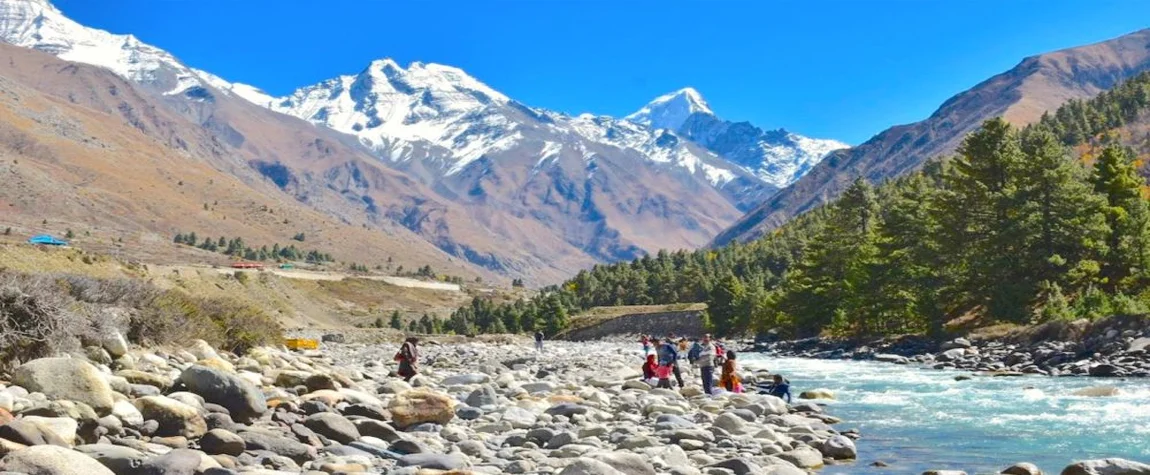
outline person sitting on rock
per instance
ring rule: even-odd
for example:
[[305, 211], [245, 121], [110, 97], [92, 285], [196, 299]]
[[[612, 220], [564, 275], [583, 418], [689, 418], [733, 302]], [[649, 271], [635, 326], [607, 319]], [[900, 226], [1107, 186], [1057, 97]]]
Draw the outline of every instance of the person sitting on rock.
[[792, 399], [789, 385], [789, 381], [785, 379], [782, 375], [776, 374], [773, 377], [773, 383], [762, 384], [758, 388], [758, 392], [762, 394], [766, 394], [783, 399], [788, 403], [790, 403]]
[[736, 353], [733, 351], [728, 351], [724, 362], [722, 366], [722, 370], [720, 380], [720, 385], [728, 391], [737, 393], [742, 392], [741, 380], [737, 374]]
[[418, 339], [415, 337], [408, 337], [401, 347], [395, 358], [399, 363], [398, 375], [408, 382], [418, 373]]

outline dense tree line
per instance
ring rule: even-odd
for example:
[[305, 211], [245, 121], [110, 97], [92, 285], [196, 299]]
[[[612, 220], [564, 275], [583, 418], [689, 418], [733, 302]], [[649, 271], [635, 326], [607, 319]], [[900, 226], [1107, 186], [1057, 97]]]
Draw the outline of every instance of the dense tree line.
[[[553, 332], [566, 326], [569, 314], [597, 306], [707, 302], [710, 326], [720, 334], [751, 333], [775, 328], [792, 337], [825, 333], [849, 336], [944, 332], [946, 323], [964, 314], [1004, 322], [1025, 323], [1146, 311], [1150, 296], [1150, 214], [1135, 154], [1106, 133], [1136, 120], [1150, 109], [1150, 74], [1143, 74], [1091, 100], [1072, 101], [1021, 131], [998, 119], [989, 120], [965, 139], [955, 156], [928, 163], [923, 170], [875, 187], [860, 178], [835, 202], [807, 213], [756, 242], [695, 251], [663, 252], [628, 262], [594, 267], [557, 286], [546, 288], [534, 299], [499, 305], [479, 297], [453, 315], [449, 328], [459, 332], [527, 331], [543, 327]], [[1070, 146], [1094, 144], [1101, 152], [1079, 159]]]
[[194, 231], [189, 233], [177, 233], [172, 241], [178, 244], [182, 244], [213, 252], [219, 252], [227, 255], [254, 261], [284, 260], [289, 261], [305, 261], [311, 263], [335, 262], [330, 253], [323, 253], [315, 249], [306, 251], [296, 248], [294, 244], [282, 247], [277, 243], [270, 248], [265, 245], [258, 248], [251, 247], [240, 237], [229, 239], [221, 236], [217, 239], [206, 237], [201, 240]]

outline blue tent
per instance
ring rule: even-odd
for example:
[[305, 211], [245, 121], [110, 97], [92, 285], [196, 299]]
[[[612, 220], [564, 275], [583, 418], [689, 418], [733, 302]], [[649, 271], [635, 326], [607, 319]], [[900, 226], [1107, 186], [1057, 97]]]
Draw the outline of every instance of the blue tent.
[[56, 246], [63, 246], [67, 245], [67, 242], [58, 239], [50, 235], [44, 234], [34, 236], [27, 241], [31, 244], [36, 244]]

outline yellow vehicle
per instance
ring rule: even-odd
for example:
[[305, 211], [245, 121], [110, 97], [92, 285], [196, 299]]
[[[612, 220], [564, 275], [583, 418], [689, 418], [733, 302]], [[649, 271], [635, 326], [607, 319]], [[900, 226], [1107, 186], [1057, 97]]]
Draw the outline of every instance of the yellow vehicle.
[[319, 345], [318, 340], [312, 339], [300, 339], [286, 339], [285, 344], [289, 349], [296, 350], [305, 350], [318, 349]]

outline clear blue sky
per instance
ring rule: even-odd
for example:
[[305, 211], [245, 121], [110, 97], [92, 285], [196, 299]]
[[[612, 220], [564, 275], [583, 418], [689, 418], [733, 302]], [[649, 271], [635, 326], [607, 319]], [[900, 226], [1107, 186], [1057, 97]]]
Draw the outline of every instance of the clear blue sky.
[[508, 0], [480, 1], [271, 0], [55, 0], [61, 11], [82, 23], [119, 33], [129, 32], [176, 55], [189, 65], [280, 95], [333, 76], [358, 72], [372, 59], [390, 56], [405, 65], [415, 60], [454, 65], [523, 103], [571, 113], [628, 114], [658, 95], [686, 86], [696, 87], [721, 117], [749, 121], [763, 128], [783, 127], [805, 135], [839, 139], [856, 145], [890, 125], [917, 121], [929, 115], [947, 98], [1017, 64], [1024, 56], [1099, 41], [1150, 26], [1150, 1], [964, 0], [951, 2], [899, 0], [784, 1]]

